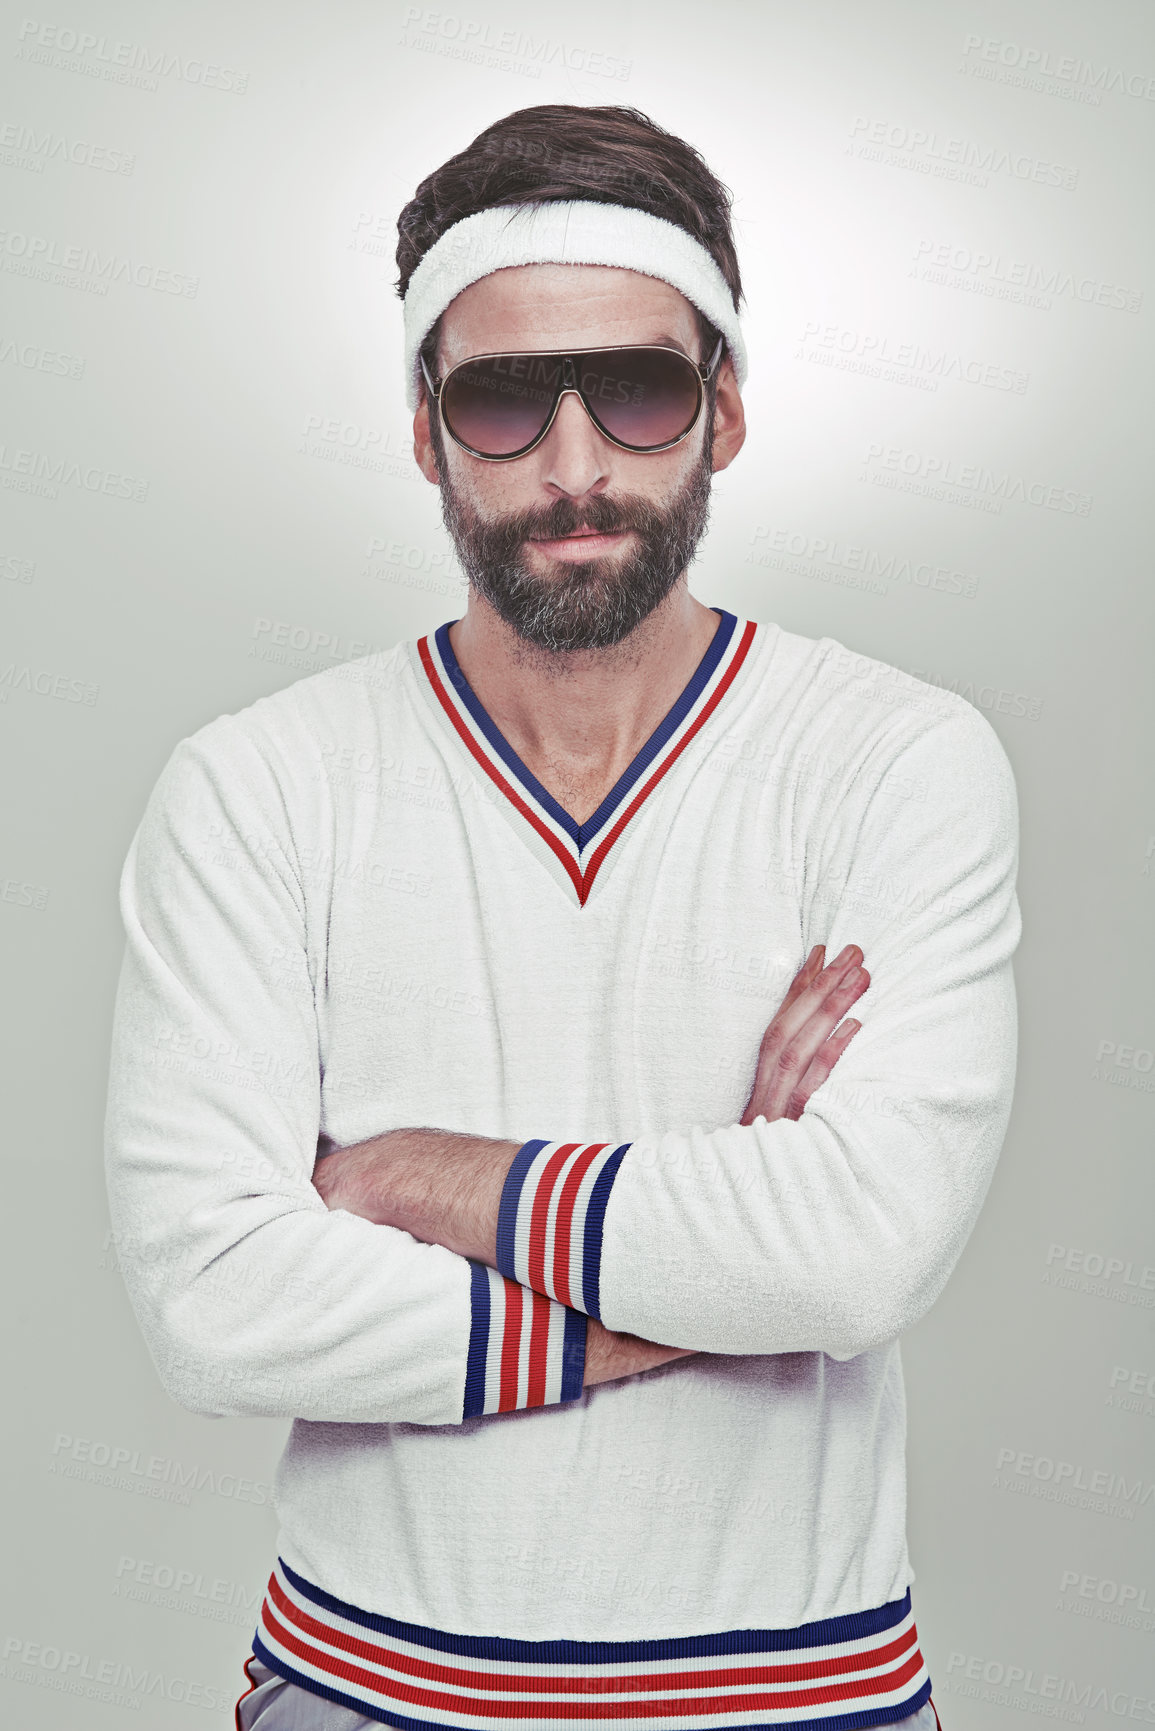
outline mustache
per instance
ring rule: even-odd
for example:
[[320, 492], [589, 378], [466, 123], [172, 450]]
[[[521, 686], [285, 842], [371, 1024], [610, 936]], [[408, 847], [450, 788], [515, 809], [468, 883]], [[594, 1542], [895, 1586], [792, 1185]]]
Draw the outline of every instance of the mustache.
[[621, 532], [632, 530], [648, 533], [662, 520], [662, 514], [648, 501], [636, 495], [605, 496], [596, 495], [581, 504], [566, 498], [557, 499], [549, 506], [509, 514], [485, 522], [485, 533], [499, 535], [506, 546], [532, 539], [559, 539], [584, 528], [603, 533]]

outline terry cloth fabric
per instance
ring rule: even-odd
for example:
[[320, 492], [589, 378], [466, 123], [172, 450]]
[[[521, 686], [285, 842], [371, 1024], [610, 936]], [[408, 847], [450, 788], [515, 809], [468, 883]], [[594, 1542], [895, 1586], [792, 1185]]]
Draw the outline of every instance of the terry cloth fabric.
[[476, 213], [451, 226], [427, 252], [411, 276], [404, 300], [405, 369], [409, 408], [416, 409], [421, 379], [418, 351], [430, 330], [455, 297], [481, 278], [503, 268], [536, 263], [598, 264], [633, 270], [666, 281], [681, 292], [725, 338], [740, 387], [749, 368], [740, 323], [729, 288], [712, 254], [683, 228], [647, 212], [613, 204], [582, 201], [555, 201], [536, 206], [499, 206]]
[[[529, 1718], [569, 1718], [581, 1691], [552, 1683], [599, 1652], [604, 1691], [575, 1716], [633, 1719], [635, 1677], [684, 1668], [679, 1688], [745, 1702], [708, 1719], [721, 1727], [893, 1724], [914, 1710], [926, 1677], [912, 1647], [858, 1667], [908, 1600], [901, 1333], [932, 1305], [962, 1250], [990, 1182], [1009, 1112], [1014, 1067], [1015, 793], [1006, 757], [987, 719], [966, 702], [847, 649], [719, 612], [714, 638], [677, 702], [591, 820], [573, 824], [468, 691], [446, 631], [316, 674], [202, 728], [172, 752], [130, 848], [121, 886], [127, 946], [115, 1017], [108, 1123], [109, 1185], [119, 1260], [165, 1387], [193, 1411], [294, 1419], [275, 1485], [281, 1565], [261, 1623], [265, 1651], [316, 1694], [335, 1687], [389, 1723], [490, 1724], [437, 1694], [481, 1701], [475, 1658], [496, 1678], [538, 1661], [556, 1702], [528, 1692]], [[497, 1271], [323, 1204], [311, 1181], [318, 1153], [415, 1124], [512, 1139], [525, 1155], [505, 1213], [514, 1258]], [[800, 1119], [739, 1125], [762, 1033], [812, 944], [861, 944], [873, 982], [856, 1009], [863, 1028]], [[596, 1310], [606, 1325], [694, 1351], [653, 1371], [579, 1391], [577, 1332]], [[823, 1664], [822, 1653], [851, 1667], [786, 1679], [780, 1666]], [[784, 1706], [791, 1686], [852, 1693]], [[418, 1698], [382, 1708], [383, 1675]], [[684, 1724], [648, 1695], [645, 1724]], [[395, 1672], [372, 1655], [397, 1641], [406, 1662]], [[726, 1675], [707, 1685], [694, 1668], [709, 1656]]]

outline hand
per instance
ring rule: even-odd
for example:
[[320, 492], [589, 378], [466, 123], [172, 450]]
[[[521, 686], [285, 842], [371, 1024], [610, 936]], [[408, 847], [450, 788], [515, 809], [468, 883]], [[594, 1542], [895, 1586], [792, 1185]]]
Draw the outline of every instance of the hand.
[[677, 1358], [695, 1355], [695, 1349], [680, 1349], [657, 1344], [628, 1333], [610, 1331], [595, 1318], [587, 1318], [585, 1367], [583, 1388], [652, 1369]]
[[761, 1043], [753, 1087], [740, 1123], [748, 1126], [760, 1115], [770, 1122], [783, 1118], [798, 1120], [812, 1094], [826, 1080], [861, 1024], [854, 1019], [838, 1025], [845, 1013], [870, 985], [870, 975], [860, 966], [864, 953], [856, 946], [847, 946], [834, 961], [824, 968], [825, 946], [820, 944], [812, 950], [766, 1030]]
[[317, 1161], [311, 1182], [330, 1210], [340, 1209], [376, 1221], [377, 1210], [372, 1181], [379, 1168], [380, 1155], [377, 1149], [373, 1151], [377, 1158], [366, 1158], [366, 1144], [361, 1144], [333, 1150]]

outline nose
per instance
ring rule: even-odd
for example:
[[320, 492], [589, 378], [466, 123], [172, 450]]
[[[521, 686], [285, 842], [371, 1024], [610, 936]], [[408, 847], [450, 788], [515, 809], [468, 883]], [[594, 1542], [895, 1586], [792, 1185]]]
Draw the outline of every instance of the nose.
[[610, 478], [610, 465], [614, 448], [597, 429], [577, 391], [571, 387], [563, 391], [552, 426], [537, 452], [542, 483], [557, 496], [576, 498], [604, 490]]

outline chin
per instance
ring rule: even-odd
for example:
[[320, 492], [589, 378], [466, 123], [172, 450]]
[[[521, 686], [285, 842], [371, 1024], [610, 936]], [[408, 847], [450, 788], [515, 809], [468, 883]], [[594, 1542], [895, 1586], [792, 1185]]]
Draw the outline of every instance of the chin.
[[589, 559], [575, 560], [550, 556], [536, 550], [529, 558], [523, 560], [523, 567], [529, 577], [535, 575], [534, 564], [551, 575], [568, 574], [576, 578], [593, 575], [613, 576], [622, 570], [628, 559], [628, 553], [624, 552], [604, 555]]
[[[616, 561], [600, 559], [579, 562], [551, 562], [546, 578], [554, 588], [562, 587], [579, 592], [613, 592], [620, 586], [620, 569]], [[543, 579], [536, 574], [527, 573], [538, 581]]]

